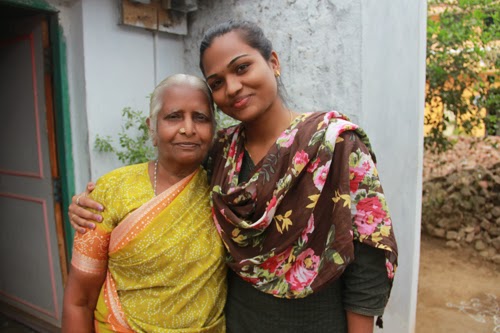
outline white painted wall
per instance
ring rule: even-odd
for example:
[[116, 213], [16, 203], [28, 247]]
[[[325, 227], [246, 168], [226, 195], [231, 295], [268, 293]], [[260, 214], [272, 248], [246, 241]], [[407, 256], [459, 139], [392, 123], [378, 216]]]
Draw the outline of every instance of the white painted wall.
[[289, 0], [285, 1], [263, 0], [258, 1], [232, 0], [210, 1], [199, 1], [200, 10], [190, 15], [189, 36], [185, 38], [186, 70], [191, 73], [200, 75], [198, 68], [199, 45], [203, 32], [213, 24], [231, 18], [252, 20], [258, 23], [273, 42], [275, 49], [280, 56], [282, 78], [290, 96], [289, 104], [299, 112], [335, 109], [349, 115], [353, 121], [361, 125], [369, 135], [378, 157], [378, 166], [392, 215], [399, 245], [400, 263], [390, 301], [384, 317], [384, 332], [414, 332], [416, 311], [420, 230], [421, 184], [423, 145], [423, 114], [425, 71], [425, 50], [426, 4], [425, 0], [410, 0], [397, 2], [386, 0]]
[[109, 135], [113, 137], [117, 146], [117, 134], [120, 130], [122, 121], [121, 113], [124, 106], [142, 110], [146, 115], [149, 111], [147, 98], [157, 83], [167, 76], [175, 73], [184, 72], [183, 45], [181, 36], [165, 33], [156, 34], [144, 29], [120, 25], [120, 2], [112, 0], [76, 0], [63, 3], [53, 0], [52, 3], [61, 11], [59, 16], [67, 46], [69, 84], [76, 191], [81, 191], [89, 180], [94, 180], [122, 164], [112, 155], [95, 152], [94, 145], [96, 135]]
[[414, 332], [415, 323], [420, 245], [421, 188], [422, 178], [425, 68], [426, 22], [426, 2], [421, 0], [395, 2], [387, 0], [382, 1], [363, 1], [361, 8], [362, 33], [361, 64], [361, 106], [360, 123], [370, 135], [378, 156], [378, 166], [395, 225], [399, 249], [400, 264], [395, 282], [395, 287], [384, 319], [387, 332]]
[[90, 150], [91, 178], [94, 179], [120, 165], [110, 154], [104, 154], [96, 153], [93, 148], [94, 140], [97, 134], [103, 135], [108, 134], [114, 136], [121, 128], [116, 124], [121, 124], [121, 110], [127, 106], [148, 112], [148, 101], [147, 97], [155, 87], [155, 76], [160, 79], [169, 74], [184, 70], [182, 56], [183, 47], [181, 38], [171, 35], [162, 35], [154, 38], [153, 33], [144, 29], [118, 25], [120, 18], [119, 1], [86, 0], [82, 2], [84, 59], [86, 90], [86, 107], [88, 123], [88, 140], [87, 144]]

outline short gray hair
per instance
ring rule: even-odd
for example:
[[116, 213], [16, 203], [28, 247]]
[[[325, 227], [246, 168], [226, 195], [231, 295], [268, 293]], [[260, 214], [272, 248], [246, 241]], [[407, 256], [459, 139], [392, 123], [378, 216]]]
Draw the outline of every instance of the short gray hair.
[[211, 91], [205, 80], [195, 76], [187, 74], [175, 74], [166, 78], [157, 85], [152, 94], [150, 100], [150, 134], [153, 139], [156, 135], [157, 119], [159, 113], [163, 107], [163, 96], [167, 89], [174, 86], [181, 86], [185, 85], [203, 92], [207, 97], [210, 110], [212, 114], [212, 120], [215, 129], [215, 124], [214, 105]]

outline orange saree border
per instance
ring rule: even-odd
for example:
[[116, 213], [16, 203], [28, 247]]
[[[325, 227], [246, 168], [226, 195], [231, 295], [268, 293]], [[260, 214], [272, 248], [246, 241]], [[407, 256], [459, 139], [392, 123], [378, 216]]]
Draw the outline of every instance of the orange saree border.
[[[122, 307], [120, 302], [115, 283], [109, 271], [108, 270], [104, 286], [104, 300], [108, 313], [106, 317], [106, 321], [114, 332], [127, 333], [132, 333], [134, 332], [129, 326], [127, 321]], [[96, 329], [98, 326], [96, 322]]]
[[112, 232], [109, 245], [109, 254], [113, 254], [121, 249], [131, 241], [154, 220], [154, 218], [168, 206], [182, 191], [198, 171], [198, 169], [194, 172], [181, 180], [128, 215]]
[[76, 233], [74, 240], [71, 264], [76, 268], [84, 272], [92, 274], [97, 274], [105, 272], [107, 269], [108, 254], [107, 256], [107, 247], [109, 243], [110, 235], [108, 231], [98, 228], [95, 229], [84, 234]]

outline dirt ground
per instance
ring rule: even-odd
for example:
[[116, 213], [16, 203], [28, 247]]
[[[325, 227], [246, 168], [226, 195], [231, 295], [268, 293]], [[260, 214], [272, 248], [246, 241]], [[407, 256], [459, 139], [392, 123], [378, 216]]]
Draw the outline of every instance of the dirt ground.
[[477, 333], [500, 333], [500, 267], [493, 264], [471, 256], [471, 252], [464, 249], [451, 249], [446, 247], [443, 240], [432, 238], [423, 234], [421, 244], [420, 267], [416, 327], [416, 333], [440, 333], [444, 332]]

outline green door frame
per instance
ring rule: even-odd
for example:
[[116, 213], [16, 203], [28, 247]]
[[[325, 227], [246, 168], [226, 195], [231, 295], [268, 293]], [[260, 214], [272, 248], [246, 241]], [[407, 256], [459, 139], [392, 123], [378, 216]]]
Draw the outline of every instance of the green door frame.
[[66, 247], [66, 254], [67, 258], [71, 258], [74, 232], [66, 212], [71, 201], [72, 195], [75, 191], [74, 178], [74, 165], [73, 161], [69, 95], [68, 82], [66, 45], [63, 34], [63, 30], [58, 21], [58, 10], [50, 4], [42, 0], [3, 0], [1, 5], [8, 5], [21, 8], [38, 11], [47, 15], [49, 26], [50, 40], [52, 52], [51, 56], [53, 84], [55, 123], [58, 165], [60, 172], [61, 200], [62, 204]]

